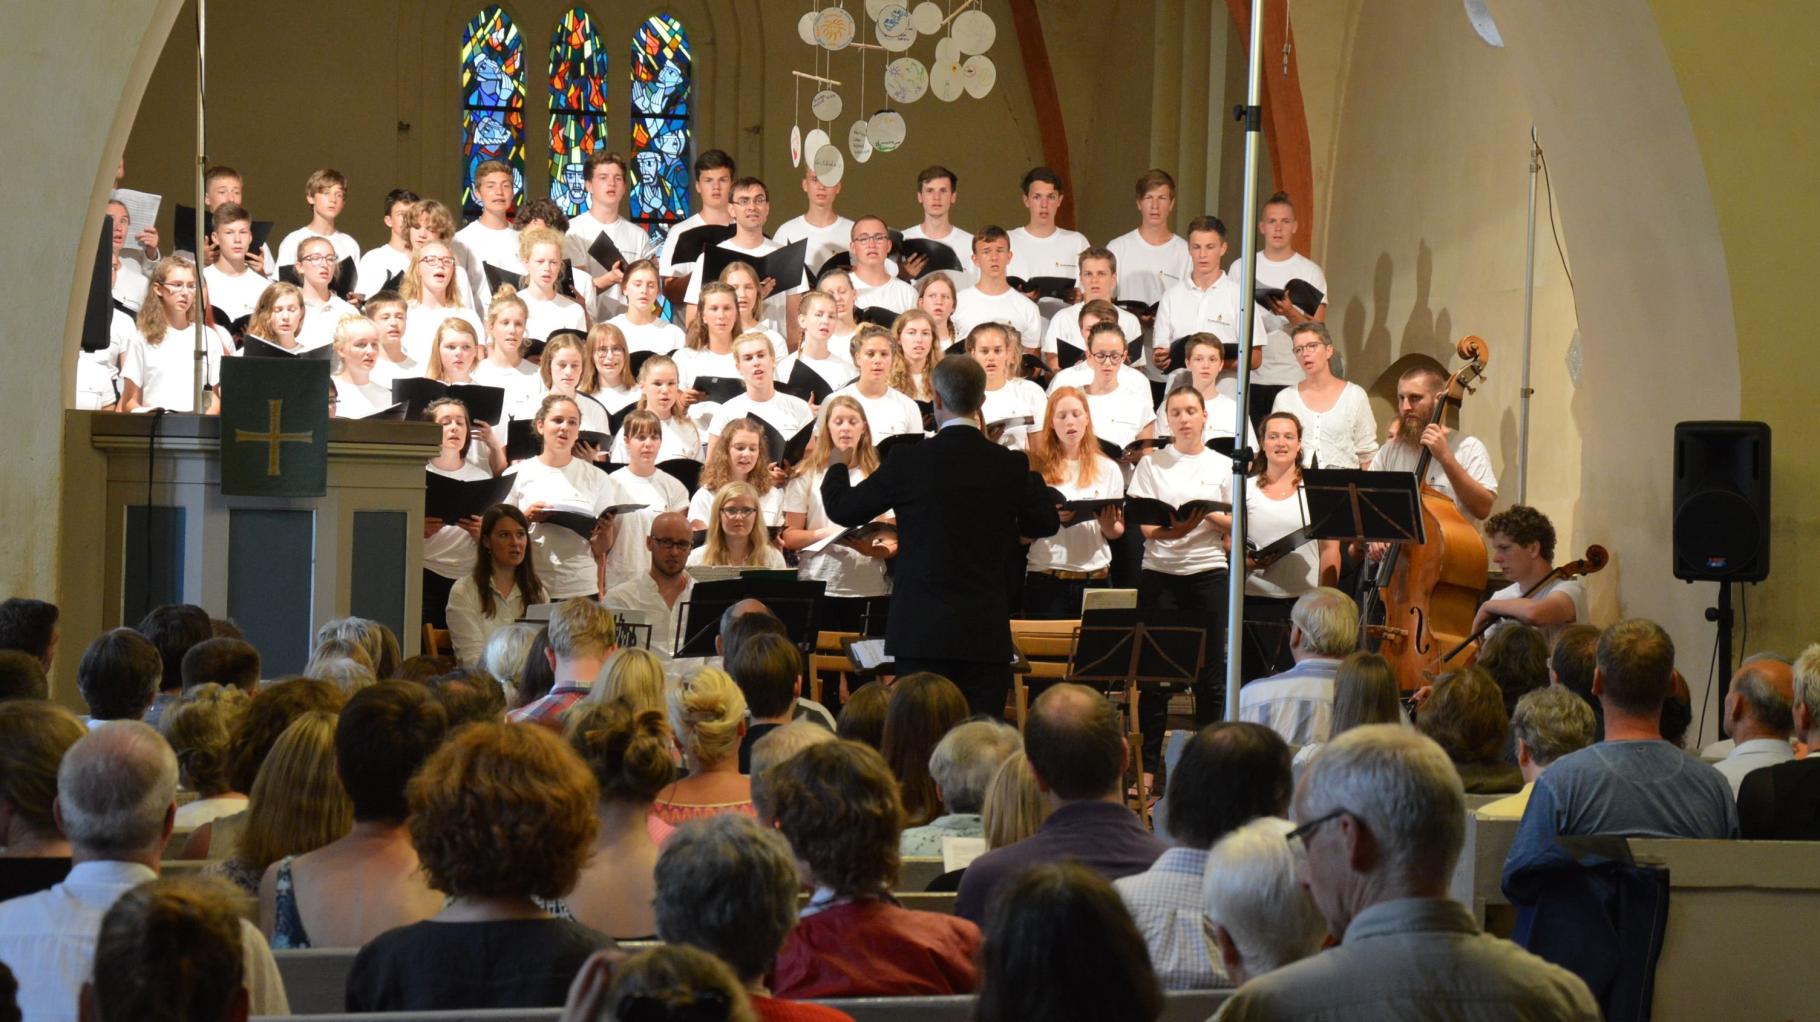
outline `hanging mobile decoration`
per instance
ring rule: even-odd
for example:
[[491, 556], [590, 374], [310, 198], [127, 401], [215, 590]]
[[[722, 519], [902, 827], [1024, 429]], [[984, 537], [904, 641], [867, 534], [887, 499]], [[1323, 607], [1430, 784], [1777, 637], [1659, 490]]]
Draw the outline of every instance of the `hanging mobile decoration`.
[[792, 78], [795, 84], [793, 107], [793, 124], [790, 134], [790, 148], [792, 167], [801, 167], [802, 149], [802, 134], [800, 126], [800, 115], [801, 111], [800, 94], [801, 83], [802, 79], [799, 73]]
[[912, 24], [919, 34], [929, 35], [940, 31], [944, 20], [941, 7], [930, 0], [923, 0], [912, 12]]
[[828, 7], [817, 14], [814, 28], [816, 38], [821, 47], [829, 51], [837, 51], [845, 48], [853, 42], [856, 34], [856, 24], [851, 14], [839, 7]]
[[799, 19], [798, 26], [799, 35], [805, 44], [812, 46], [820, 45], [817, 34], [817, 23], [818, 11], [810, 10]]
[[989, 57], [982, 55], [975, 55], [968, 58], [961, 66], [961, 78], [968, 95], [976, 99], [983, 98], [989, 93], [996, 81], [996, 66]]
[[[866, 120], [862, 117], [857, 117], [849, 129], [847, 142], [849, 150], [856, 162], [863, 163], [868, 162], [875, 150], [869, 136]], [[867, 77], [865, 71], [865, 51], [861, 49], [861, 63], [859, 103], [857, 109], [863, 111], [865, 107], [865, 88]]]
[[889, 52], [906, 52], [916, 41], [918, 33], [909, 11], [901, 5], [893, 3], [883, 9], [877, 19], [876, 32], [879, 44]]

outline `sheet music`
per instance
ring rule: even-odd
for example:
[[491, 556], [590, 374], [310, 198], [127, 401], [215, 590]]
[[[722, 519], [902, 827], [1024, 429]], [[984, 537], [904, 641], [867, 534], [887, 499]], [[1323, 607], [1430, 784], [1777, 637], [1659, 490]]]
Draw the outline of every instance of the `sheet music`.
[[112, 199], [126, 206], [131, 221], [125, 247], [141, 248], [135, 239], [139, 233], [148, 227], [154, 226], [162, 201], [161, 195], [121, 187], [113, 192]]

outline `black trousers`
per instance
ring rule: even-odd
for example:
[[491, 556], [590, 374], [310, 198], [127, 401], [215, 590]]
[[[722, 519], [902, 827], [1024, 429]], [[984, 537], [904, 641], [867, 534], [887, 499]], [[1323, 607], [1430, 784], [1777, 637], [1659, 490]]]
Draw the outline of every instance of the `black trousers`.
[[1113, 558], [1109, 571], [1109, 588], [1128, 589], [1138, 588], [1143, 552], [1143, 540], [1140, 529], [1128, 526], [1119, 538], [1107, 541]]
[[1048, 573], [1027, 572], [1024, 581], [1023, 617], [1032, 620], [1072, 620], [1080, 617], [1083, 594], [1086, 590], [1107, 588], [1107, 578], [1065, 580]]
[[447, 629], [446, 610], [449, 597], [455, 582], [426, 569], [422, 573], [422, 622], [440, 629]]
[[[1207, 631], [1206, 663], [1191, 687], [1195, 697], [1195, 722], [1197, 727], [1222, 719], [1225, 666], [1224, 630], [1227, 607], [1228, 572], [1224, 569], [1187, 575], [1174, 575], [1146, 569], [1141, 572], [1138, 584], [1138, 607], [1147, 609], [1196, 611], [1202, 613]], [[1168, 690], [1146, 685], [1140, 693], [1137, 717], [1143, 738], [1143, 759], [1148, 771], [1161, 775], [1163, 739], [1167, 721]]]
[[972, 661], [947, 658], [897, 658], [894, 672], [899, 679], [914, 673], [927, 672], [943, 676], [954, 682], [967, 699], [971, 715], [988, 717], [995, 720], [1002, 719], [1011, 685], [1010, 659], [1008, 655], [1004, 662]]
[[1286, 670], [1294, 664], [1289, 647], [1289, 617], [1295, 601], [1294, 597], [1276, 598], [1246, 595], [1244, 606], [1244, 631], [1241, 644], [1241, 676], [1246, 682]]

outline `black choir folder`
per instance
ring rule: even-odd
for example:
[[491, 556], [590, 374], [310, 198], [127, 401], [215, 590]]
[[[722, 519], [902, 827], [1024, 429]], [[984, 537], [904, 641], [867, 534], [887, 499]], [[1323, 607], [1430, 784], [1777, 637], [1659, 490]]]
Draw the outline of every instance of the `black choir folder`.
[[478, 480], [458, 480], [426, 470], [425, 516], [438, 518], [446, 525], [451, 525], [469, 516], [481, 517], [488, 509], [504, 501], [516, 480], [514, 475], [506, 475]]
[[499, 267], [491, 263], [483, 263], [483, 270], [487, 285], [487, 293], [494, 296], [502, 286], [510, 285], [516, 290], [522, 288], [523, 271], [514, 271]]
[[824, 402], [833, 392], [834, 388], [820, 373], [801, 361], [797, 361], [793, 366], [788, 380], [777, 381], [776, 389], [784, 393], [818, 404]]
[[466, 405], [470, 422], [500, 423], [506, 393], [503, 388], [472, 384], [459, 384], [451, 385], [421, 377], [397, 378], [392, 381], [392, 399], [406, 404], [406, 419], [421, 419], [428, 405], [438, 398], [448, 397], [460, 400]]
[[259, 337], [248, 334], [243, 339], [241, 355], [251, 357], [266, 357], [288, 359], [303, 359], [333, 361], [333, 345], [321, 345], [311, 348], [288, 349]]
[[1034, 293], [1037, 299], [1049, 298], [1065, 302], [1070, 301], [1078, 282], [1072, 278], [1056, 276], [1037, 276], [1027, 279], [1008, 276], [1007, 281], [1012, 289], [1027, 296]]
[[[736, 227], [730, 223], [725, 225], [701, 224], [677, 235], [677, 243], [672, 252], [672, 267], [680, 272], [686, 270], [689, 264], [695, 263], [709, 247], [731, 238], [736, 234]], [[704, 282], [712, 278], [703, 277]]]
[[762, 256], [757, 256], [718, 245], [706, 249], [702, 256], [703, 282], [719, 280], [722, 272], [733, 263], [742, 262], [752, 267], [759, 280], [771, 279], [776, 282], [776, 293], [781, 294], [801, 284], [804, 278], [806, 239], [800, 239]]
[[584, 539], [591, 539], [596, 524], [600, 519], [643, 509], [648, 505], [635, 503], [613, 505], [603, 509], [597, 514], [585, 507], [556, 506], [546, 509], [543, 514], [543, 522], [569, 529]]
[[1271, 563], [1316, 538], [1316, 527], [1311, 524], [1302, 527], [1260, 548], [1253, 549], [1248, 553], [1249, 557], [1258, 561], [1266, 567]]
[[1155, 498], [1131, 497], [1126, 500], [1127, 516], [1131, 523], [1167, 526], [1175, 522], [1184, 520], [1196, 512], [1217, 513], [1229, 513], [1232, 508], [1230, 503], [1206, 499], [1191, 500], [1177, 506]]
[[801, 461], [814, 432], [816, 422], [812, 420], [802, 426], [796, 434], [787, 438], [771, 423], [761, 418], [753, 417], [763, 427], [768, 460], [774, 463], [793, 465]]
[[1304, 280], [1298, 278], [1290, 280], [1282, 289], [1260, 285], [1254, 286], [1254, 295], [1257, 302], [1268, 307], [1285, 298], [1305, 315], [1312, 317], [1317, 313], [1325, 297], [1320, 290]]
[[723, 404], [745, 392], [745, 385], [743, 380], [737, 377], [699, 376], [692, 381], [692, 389], [702, 392], [704, 401]]
[[[506, 432], [506, 456], [509, 461], [518, 461], [537, 457], [542, 451], [542, 439], [533, 420], [515, 419], [508, 424]], [[593, 444], [602, 453], [610, 451], [613, 437], [609, 434], [587, 430], [580, 430], [576, 442]], [[629, 413], [631, 405], [625, 411]]]
[[1144, 452], [1169, 446], [1172, 441], [1168, 438], [1153, 437], [1136, 439], [1122, 447], [1108, 440], [1102, 439], [1097, 440], [1103, 454], [1117, 462], [1130, 454]]
[[627, 260], [610, 237], [608, 232], [603, 229], [588, 249], [588, 255], [602, 268], [602, 272], [609, 272], [617, 266], [624, 266]]

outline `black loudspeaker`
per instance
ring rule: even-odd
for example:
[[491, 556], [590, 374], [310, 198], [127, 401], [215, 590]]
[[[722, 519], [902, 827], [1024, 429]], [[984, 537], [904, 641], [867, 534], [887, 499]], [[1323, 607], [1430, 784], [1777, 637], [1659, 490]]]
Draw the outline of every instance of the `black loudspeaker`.
[[1770, 428], [1766, 423], [1738, 421], [1696, 421], [1678, 423], [1675, 428], [1674, 469], [1673, 568], [1675, 577], [1682, 580], [1757, 582], [1767, 578], [1770, 568]]

